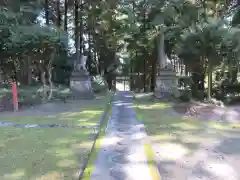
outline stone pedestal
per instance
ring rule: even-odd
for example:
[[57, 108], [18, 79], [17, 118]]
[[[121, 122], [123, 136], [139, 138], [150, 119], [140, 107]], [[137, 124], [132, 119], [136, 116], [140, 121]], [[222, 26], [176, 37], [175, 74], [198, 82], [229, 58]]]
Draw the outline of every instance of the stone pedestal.
[[74, 99], [89, 99], [94, 98], [94, 95], [92, 90], [91, 81], [90, 77], [87, 72], [79, 71], [74, 71], [70, 80], [70, 87], [73, 93], [74, 97]]
[[179, 93], [178, 92], [178, 87], [177, 89], [178, 83], [178, 79], [176, 73], [170, 68], [162, 68], [161, 70], [160, 68], [159, 74], [156, 79], [155, 96], [158, 98], [168, 98], [174, 96], [172, 97], [177, 97]]

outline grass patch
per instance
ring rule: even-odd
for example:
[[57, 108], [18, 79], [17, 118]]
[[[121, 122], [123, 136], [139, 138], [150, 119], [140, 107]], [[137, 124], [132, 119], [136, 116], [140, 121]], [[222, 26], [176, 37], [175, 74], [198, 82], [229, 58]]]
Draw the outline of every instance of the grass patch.
[[86, 156], [92, 145], [92, 140], [88, 137], [92, 132], [86, 129], [63, 129], [59, 128], [57, 129], [31, 128], [29, 129], [23, 128], [5, 127], [3, 131], [0, 132], [1, 138], [0, 144], [1, 152], [1, 157], [0, 162], [1, 166], [0, 173], [0, 179], [6, 180], [28, 179], [44, 179], [48, 180], [57, 179], [77, 179], [79, 168]]
[[148, 102], [135, 101], [135, 106], [138, 116], [142, 116], [139, 118], [141, 122], [145, 124], [146, 132], [147, 130], [148, 135], [153, 137], [156, 136], [162, 136], [166, 138], [167, 135], [171, 136], [173, 132], [189, 129], [198, 129], [201, 124], [196, 119], [192, 119], [182, 118], [181, 116], [177, 116], [171, 115], [171, 104], [166, 103]]
[[145, 129], [150, 139], [152, 144], [160, 151], [162, 156], [163, 156], [169, 160], [175, 160], [193, 153], [198, 149], [201, 143], [205, 143], [207, 141], [211, 141], [216, 139], [223, 135], [226, 136], [236, 135], [236, 134], [240, 135], [240, 127], [239, 123], [220, 123], [216, 121], [214, 122], [199, 120], [195, 118], [187, 118], [176, 114], [172, 108], [173, 104], [169, 103], [159, 102], [154, 102], [151, 100], [147, 99], [135, 98], [134, 105], [136, 109], [138, 119], [145, 125]]
[[68, 104], [61, 103], [45, 104], [35, 108], [30, 109], [25, 112], [13, 113], [3, 113], [0, 115], [0, 119], [3, 121], [18, 123], [31, 124], [66, 124], [70, 126], [94, 126], [99, 123], [99, 119], [95, 117], [100, 117], [105, 109], [105, 105], [108, 101], [108, 97], [105, 96], [111, 96], [107, 94], [102, 95], [93, 100], [83, 100], [71, 103], [66, 103]]
[[[51, 180], [55, 179], [73, 180], [79, 178], [79, 171], [85, 162], [94, 142], [93, 135], [97, 135], [93, 130], [85, 128], [26, 128], [6, 127], [2, 127], [2, 131], [0, 131], [0, 153], [1, 151], [0, 162], [1, 167], [0, 172], [0, 179], [5, 180], [31, 179], [38, 180]], [[59, 114], [54, 117], [42, 117], [42, 119], [34, 119], [34, 115], [29, 119], [21, 117], [24, 122], [30, 122], [45, 121], [43, 123], [60, 122], [84, 125], [97, 125], [106, 106], [105, 105], [109, 100], [109, 96], [101, 100], [102, 104], [99, 104], [99, 101], [92, 100], [93, 105], [86, 105], [87, 107], [82, 106], [78, 113], [72, 115], [71, 113], [72, 119], [67, 119], [69, 114], [64, 115], [64, 113]], [[12, 117], [12, 121], [19, 120], [18, 117]], [[80, 119], [84, 118], [84, 122]], [[58, 119], [60, 116], [62, 120]]]

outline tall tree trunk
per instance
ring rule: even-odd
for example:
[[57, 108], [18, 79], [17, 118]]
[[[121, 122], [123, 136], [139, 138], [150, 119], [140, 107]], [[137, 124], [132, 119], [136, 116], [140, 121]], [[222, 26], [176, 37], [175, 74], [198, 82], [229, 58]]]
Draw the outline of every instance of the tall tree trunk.
[[228, 70], [229, 74], [228, 72], [229, 76], [229, 82], [233, 83], [233, 66], [232, 59], [229, 59], [228, 62]]
[[92, 17], [90, 16], [88, 16], [88, 21], [87, 19], [88, 23], [87, 27], [88, 29], [88, 45], [89, 45], [88, 49], [88, 53], [87, 57], [88, 55], [87, 64], [87, 68], [89, 72], [92, 70], [91, 65], [92, 64], [94, 63], [93, 59], [92, 48], [93, 50], [92, 37], [93, 32], [91, 27], [92, 21]]
[[43, 63], [37, 63], [37, 67], [38, 67], [40, 73], [40, 77], [42, 84], [42, 88], [43, 92], [42, 97], [42, 102], [44, 103], [46, 102], [47, 94], [47, 87], [46, 76], [46, 72], [42, 64]]
[[75, 0], [74, 3], [74, 17], [75, 33], [75, 43], [76, 53], [78, 50], [78, 46], [79, 42], [78, 44], [79, 38], [79, 4], [78, 0]]
[[[144, 60], [143, 58], [143, 80], [144, 92], [147, 92], [146, 81], [146, 65], [147, 51], [145, 47], [144, 46], [143, 53], [144, 53], [143, 56]], [[144, 13], [143, 32], [145, 35], [146, 31], [146, 9], [144, 9]], [[146, 0], [144, 0], [144, 5], [145, 7]]]
[[[132, 58], [130, 61], [130, 83], [129, 84], [131, 92], [133, 89], [134, 80], [133, 77], [133, 63], [134, 65], [133, 60]], [[136, 5], [134, 0], [132, 2], [132, 10], [134, 14], [135, 12], [135, 5]], [[136, 22], [134, 18], [134, 20], [134, 25]]]
[[58, 0], [56, 1], [57, 11], [57, 26], [60, 27], [61, 27], [61, 15], [60, 4], [60, 0]]
[[196, 63], [196, 64], [192, 69], [191, 77], [192, 77], [193, 82], [191, 86], [192, 96], [195, 98], [199, 98], [197, 99], [204, 100], [201, 98], [205, 98], [200, 96], [199, 97], [199, 92], [203, 92], [205, 89], [205, 85], [204, 87], [205, 81], [205, 71], [203, 65], [204, 61], [202, 56], [198, 63]]
[[188, 67], [189, 66], [185, 65], [185, 76], [188, 76], [189, 72], [188, 74]]
[[160, 32], [159, 38], [158, 53], [158, 59], [160, 67], [160, 68], [164, 68], [165, 64], [166, 66], [166, 61], [165, 50], [164, 50], [165, 48], [164, 39], [165, 41], [164, 32]]
[[75, 69], [78, 62], [79, 64], [80, 58], [80, 52], [79, 37], [79, 9], [80, 11], [79, 1], [77, 0], [75, 0], [74, 5], [75, 9], [74, 7], [75, 15], [75, 42], [76, 54], [75, 67]]
[[32, 81], [32, 68], [31, 57], [29, 56], [27, 56], [27, 64], [28, 68], [27, 75], [27, 84], [30, 85], [31, 85]]
[[78, 20], [80, 20], [79, 24], [80, 22], [79, 29], [80, 30], [79, 37], [79, 47], [80, 51], [79, 49], [80, 53], [79, 56], [81, 57], [84, 47], [83, 44], [84, 46], [83, 41], [83, 0], [80, 0], [80, 9], [79, 16], [80, 14], [80, 19]]
[[212, 66], [210, 62], [209, 61], [208, 68], [208, 100], [212, 99], [211, 98], [212, 88]]
[[68, 10], [68, 0], [65, 0], [64, 3], [64, 31], [67, 32], [68, 28], [67, 24], [68, 26], [68, 15], [67, 17]]
[[46, 25], [49, 25], [49, 0], [45, 0], [45, 19]]
[[54, 60], [56, 52], [56, 50], [55, 50], [51, 53], [49, 63], [47, 67], [48, 79], [49, 87], [49, 91], [47, 101], [51, 100], [52, 98], [53, 93], [53, 89], [52, 74], [52, 63]]
[[158, 51], [157, 46], [158, 48], [158, 42], [156, 38], [155, 43], [155, 47], [154, 49], [151, 57], [152, 61], [151, 68], [152, 68], [151, 79], [151, 91], [154, 92], [156, 83], [157, 67], [157, 63]]

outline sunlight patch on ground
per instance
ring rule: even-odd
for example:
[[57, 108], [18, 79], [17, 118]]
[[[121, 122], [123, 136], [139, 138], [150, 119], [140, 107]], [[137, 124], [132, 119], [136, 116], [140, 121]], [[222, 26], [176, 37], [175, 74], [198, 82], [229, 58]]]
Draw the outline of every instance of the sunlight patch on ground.
[[163, 109], [169, 107], [169, 105], [164, 103], [155, 103], [157, 104], [147, 105], [139, 105], [138, 107], [141, 109], [159, 109], [157, 108]]
[[213, 133], [212, 134], [224, 136], [232, 136], [232, 135], [236, 136], [240, 136], [240, 123], [227, 123], [213, 122], [209, 122], [211, 123], [207, 123], [207, 126], [211, 129], [208, 131]]
[[191, 143], [196, 143], [201, 142], [205, 140], [206, 140], [206, 138], [200, 135], [196, 135], [183, 133], [181, 134], [179, 133], [180, 138], [181, 136], [181, 140], [182, 142]]
[[194, 130], [195, 128], [195, 130], [200, 128], [195, 124], [191, 124], [188, 122], [189, 123], [185, 122], [179, 122], [181, 123], [173, 124], [172, 127], [177, 127], [182, 129], [183, 130]]
[[[73, 117], [80, 114], [78, 113], [80, 112], [67, 112], [65, 113], [61, 113], [61, 115], [63, 115], [65, 117]], [[48, 117], [49, 117], [49, 116], [48, 115]]]
[[70, 143], [75, 143], [76, 141], [76, 139], [57, 139], [54, 143], [54, 145], [58, 145]]
[[57, 158], [58, 157], [66, 158], [74, 155], [74, 153], [71, 148], [52, 148], [54, 149], [49, 149], [47, 152], [51, 154], [55, 154]]
[[224, 126], [218, 123], [209, 123], [209, 127], [214, 128], [218, 130], [227, 130], [231, 128], [227, 125], [224, 125]]
[[85, 141], [85, 142], [73, 144], [72, 147], [72, 148], [77, 149], [82, 148], [83, 149], [87, 148], [86, 149], [91, 147], [93, 142], [91, 141]]
[[22, 176], [23, 178], [25, 174], [25, 170], [23, 169], [16, 169], [15, 171], [10, 174], [6, 174], [5, 173], [4, 178], [9, 179], [14, 179], [12, 180], [17, 179], [22, 179]]
[[114, 136], [110, 137], [106, 137], [102, 140], [101, 145], [104, 146], [114, 145], [118, 143], [119, 141], [120, 143], [121, 138]]
[[162, 143], [158, 145], [161, 147], [158, 148], [158, 152], [161, 157], [162, 160], [175, 160], [180, 159], [189, 153], [189, 149], [184, 146], [180, 144], [168, 143]]
[[64, 159], [60, 161], [57, 163], [57, 166], [63, 168], [67, 168], [72, 167], [73, 168], [77, 166], [77, 164], [76, 160], [66, 159]]
[[136, 96], [134, 97], [139, 98], [148, 98], [152, 97], [153, 93], [138, 93], [134, 95]]
[[102, 113], [102, 111], [96, 110], [83, 110], [83, 112], [82, 110], [80, 114], [88, 114], [86, 115], [92, 114], [96, 115]]
[[151, 136], [151, 140], [153, 141], [162, 140], [171, 140], [175, 139], [173, 136], [168, 133], [164, 134], [162, 134]]
[[133, 141], [134, 140], [138, 140], [146, 137], [145, 133], [139, 132], [138, 133], [134, 133], [132, 136]]
[[41, 176], [36, 178], [36, 180], [51, 180], [55, 179], [59, 180], [64, 178], [64, 177], [63, 173], [55, 171], [51, 171], [53, 172], [49, 172], [44, 175]]
[[117, 100], [115, 101], [111, 104], [116, 104], [123, 103], [123, 101]]
[[216, 108], [212, 110], [214, 111], [213, 112], [217, 114], [222, 114], [226, 111], [222, 108], [220, 109], [221, 108]]
[[225, 179], [230, 180], [237, 180], [237, 174], [231, 166], [226, 163], [214, 162], [210, 162], [203, 168], [205, 169], [210, 173], [215, 175], [216, 177]]

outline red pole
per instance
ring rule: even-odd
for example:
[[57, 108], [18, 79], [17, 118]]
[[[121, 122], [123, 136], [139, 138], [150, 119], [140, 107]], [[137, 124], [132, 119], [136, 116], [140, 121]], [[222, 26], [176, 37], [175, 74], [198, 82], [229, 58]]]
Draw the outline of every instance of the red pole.
[[12, 83], [12, 95], [13, 99], [14, 111], [18, 111], [18, 93], [17, 86], [15, 81], [10, 82]]

